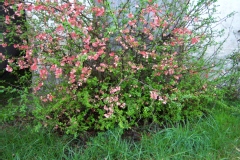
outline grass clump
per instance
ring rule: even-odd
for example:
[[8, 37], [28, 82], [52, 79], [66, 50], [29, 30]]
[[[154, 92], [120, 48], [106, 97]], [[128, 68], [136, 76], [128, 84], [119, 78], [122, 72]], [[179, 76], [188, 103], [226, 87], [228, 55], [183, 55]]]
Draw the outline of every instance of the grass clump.
[[1, 137], [0, 142], [0, 156], [4, 159], [77, 159], [126, 159], [130, 160], [143, 159], [175, 159], [177, 160], [184, 159], [236, 159], [240, 157], [240, 136], [239, 132], [240, 124], [240, 114], [233, 114], [229, 111], [223, 110], [216, 110], [212, 115], [205, 118], [201, 118], [196, 122], [192, 124], [187, 123], [174, 125], [158, 130], [144, 130], [144, 132], [139, 133], [141, 139], [133, 141], [134, 137], [130, 138], [126, 138], [125, 134], [122, 130], [116, 129], [98, 133], [98, 135], [89, 137], [83, 140], [81, 137], [73, 138], [70, 136], [60, 136], [50, 131], [44, 130], [39, 131], [39, 133], [33, 132], [30, 126], [21, 126], [17, 125], [7, 126], [6, 125], [1, 127], [0, 136]]

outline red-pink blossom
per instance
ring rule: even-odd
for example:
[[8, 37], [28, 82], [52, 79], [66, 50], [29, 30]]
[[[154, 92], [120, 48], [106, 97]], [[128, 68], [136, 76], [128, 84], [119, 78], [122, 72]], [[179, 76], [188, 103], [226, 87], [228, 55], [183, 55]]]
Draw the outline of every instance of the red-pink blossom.
[[195, 44], [199, 42], [199, 38], [197, 37], [193, 37], [191, 40], [191, 44]]
[[99, 8], [98, 7], [94, 7], [93, 10], [96, 14], [96, 16], [102, 16], [104, 14], [105, 10], [103, 7]]
[[64, 27], [61, 25], [60, 25], [56, 28], [56, 32], [63, 32], [64, 31]]
[[24, 50], [28, 49], [29, 47], [26, 45], [19, 45], [19, 49]]
[[6, 24], [10, 24], [11, 20], [10, 22], [10, 18], [7, 14], [5, 17], [5, 22]]
[[137, 21], [135, 20], [131, 20], [127, 23], [131, 26], [134, 26], [135, 25]]
[[14, 59], [8, 59], [8, 63], [10, 64], [14, 62]]
[[70, 17], [68, 20], [68, 21], [71, 25], [76, 26], [77, 23], [76, 18], [74, 18]]
[[60, 78], [60, 77], [62, 74], [62, 68], [56, 68], [55, 72], [55, 76], [56, 78]]
[[131, 13], [129, 13], [128, 16], [128, 18], [134, 18], [134, 15]]
[[91, 39], [91, 36], [88, 35], [87, 37], [83, 39], [83, 41], [85, 44], [89, 44]]
[[126, 103], [122, 103], [120, 106], [120, 108], [123, 108], [124, 109], [126, 105]]
[[155, 91], [150, 91], [150, 95], [151, 99], [152, 99], [156, 100], [158, 97], [159, 96], [157, 92]]
[[13, 44], [14, 48], [18, 48], [19, 46], [19, 44], [14, 44], [14, 46]]
[[85, 8], [85, 6], [83, 5], [76, 5], [75, 8], [76, 12], [78, 13], [82, 12]]
[[76, 67], [79, 67], [81, 63], [80, 61], [77, 61], [75, 64]]
[[92, 26], [88, 26], [87, 29], [88, 31], [92, 31], [93, 30]]
[[18, 64], [20, 68], [21, 69], [28, 68], [30, 66], [26, 65], [26, 62], [20, 59], [18, 60]]
[[26, 9], [27, 11], [31, 11], [35, 8], [33, 4], [32, 3], [28, 3]]
[[3, 48], [7, 47], [7, 43], [2, 43], [2, 45], [1, 43], [2, 47], [5, 47]]
[[92, 45], [92, 46], [96, 48], [97, 46], [98, 48], [99, 42], [98, 40], [97, 42], [93, 42]]
[[75, 40], [77, 39], [77, 34], [75, 32], [71, 32], [73, 33], [70, 33], [71, 38]]
[[108, 55], [112, 57], [116, 54], [113, 52], [112, 52]]
[[50, 71], [55, 71], [56, 69], [56, 64], [54, 64], [50, 67]]
[[6, 56], [1, 53], [0, 54], [0, 60], [4, 61], [6, 58], [4, 57]]
[[192, 33], [192, 31], [187, 28], [175, 28], [173, 31], [174, 34], [185, 35], [191, 35]]
[[38, 66], [37, 65], [37, 59], [35, 57], [34, 60], [33, 58], [34, 62], [31, 66], [30, 69], [33, 71], [37, 70]]
[[43, 5], [37, 5], [33, 7], [35, 8], [34, 9], [37, 11], [46, 10], [46, 7]]
[[148, 39], [152, 41], [154, 38], [154, 37], [151, 33], [148, 38], [150, 38]]
[[33, 88], [34, 93], [35, 93], [39, 90], [41, 90], [39, 89], [43, 86], [43, 82], [39, 82], [37, 86]]
[[174, 74], [174, 71], [171, 67], [168, 71], [169, 76], [170, 75]]
[[8, 1], [4, 1], [4, 6], [8, 6], [9, 5]]
[[54, 97], [53, 96], [51, 93], [49, 94], [47, 94], [47, 99], [50, 101], [52, 101]]
[[35, 37], [40, 40], [45, 40], [47, 38], [47, 34], [45, 33], [41, 33]]
[[118, 91], [120, 91], [121, 87], [120, 86], [116, 86], [118, 87], [112, 88], [110, 90], [110, 94], [112, 94]]
[[44, 80], [48, 79], [47, 78], [48, 72], [46, 68], [44, 68], [39, 71], [40, 75], [40, 77]]
[[6, 71], [11, 72], [13, 71], [12, 67], [8, 65], [7, 64]]

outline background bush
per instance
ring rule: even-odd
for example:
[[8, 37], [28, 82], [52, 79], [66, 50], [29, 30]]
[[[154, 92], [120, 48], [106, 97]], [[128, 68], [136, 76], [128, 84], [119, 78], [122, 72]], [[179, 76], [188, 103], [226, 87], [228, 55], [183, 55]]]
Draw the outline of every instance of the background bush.
[[[210, 26], [221, 20], [212, 17], [216, 11], [213, 0], [202, 0], [195, 3], [163, 0], [162, 2], [141, 0], [137, 1], [125, 1], [120, 4], [115, 4], [101, 0], [97, 2], [91, 2], [86, 6], [79, 2], [74, 3], [66, 2], [59, 4], [48, 2], [40, 2], [24, 4], [11, 5], [16, 6], [16, 16], [22, 16], [24, 9], [32, 12], [23, 28], [18, 27], [19, 32], [13, 32], [11, 24], [8, 31], [23, 39], [29, 39], [21, 44], [14, 46], [24, 51], [25, 55], [8, 64], [12, 69], [30, 68], [33, 74], [32, 93], [28, 91], [28, 96], [32, 97], [33, 101], [31, 113], [38, 124], [36, 130], [43, 126], [52, 128], [58, 131], [75, 135], [80, 132], [93, 130], [95, 131], [113, 128], [117, 125], [122, 128], [130, 128], [134, 126], [140, 126], [152, 123], [162, 125], [167, 122], [173, 123], [200, 117], [209, 111], [210, 107], [223, 98], [224, 93], [217, 88], [216, 78], [222, 65], [221, 61], [216, 62], [216, 54], [207, 53], [207, 47], [222, 45], [214, 42], [213, 37], [220, 36], [221, 32], [213, 30]], [[28, 27], [26, 32], [22, 32], [24, 27]], [[27, 110], [26, 104], [22, 110]]]

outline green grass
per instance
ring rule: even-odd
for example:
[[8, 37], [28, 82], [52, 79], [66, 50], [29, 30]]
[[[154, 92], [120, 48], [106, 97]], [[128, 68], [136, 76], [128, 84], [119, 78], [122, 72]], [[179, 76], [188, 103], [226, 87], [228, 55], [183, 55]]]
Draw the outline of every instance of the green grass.
[[13, 159], [21, 159], [25, 160], [38, 159], [74, 159], [78, 160], [95, 159], [121, 159], [133, 160], [140, 159], [147, 160], [152, 159], [156, 160], [165, 159], [177, 160], [196, 159], [217, 160], [222, 159], [240, 159], [240, 114], [232, 114], [228, 111], [224, 110], [219, 110], [214, 112], [212, 116], [200, 119], [198, 122], [191, 124], [179, 125], [175, 125], [175, 127], [163, 129], [156, 132], [154, 131], [143, 133], [140, 141], [133, 141], [128, 138], [122, 138], [121, 133], [118, 129], [100, 133], [94, 137], [90, 137], [88, 141], [84, 144], [80, 139], [73, 139], [69, 136], [63, 136], [61, 137], [51, 132], [44, 130], [37, 133], [32, 131], [31, 127], [18, 125], [2, 125], [0, 132], [0, 159], [6, 160]]

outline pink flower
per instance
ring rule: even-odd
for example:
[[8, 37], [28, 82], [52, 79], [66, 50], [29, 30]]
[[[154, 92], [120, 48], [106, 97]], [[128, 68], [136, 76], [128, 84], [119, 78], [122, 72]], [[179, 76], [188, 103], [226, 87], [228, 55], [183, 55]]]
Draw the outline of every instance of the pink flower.
[[150, 38], [148, 39], [152, 41], [154, 38], [152, 34], [150, 34], [148, 38]]
[[18, 48], [19, 46], [19, 44], [14, 44], [14, 48]]
[[8, 59], [8, 63], [11, 64], [15, 61], [12, 59]]
[[62, 68], [56, 68], [55, 73], [55, 77], [58, 78], [62, 75]]
[[126, 105], [126, 103], [123, 103], [119, 106], [124, 109]]
[[94, 47], [98, 47], [99, 43], [98, 40], [97, 42], [93, 42], [92, 45]]
[[2, 47], [5, 47], [3, 48], [7, 47], [7, 43], [2, 43], [2, 45], [1, 43]]
[[39, 84], [35, 87], [33, 88], [34, 92], [35, 93], [37, 92], [35, 91], [41, 90], [39, 89], [43, 86], [43, 82], [39, 82]]
[[155, 100], [157, 99], [159, 95], [158, 94], [156, 91], [150, 91], [150, 97]]
[[83, 38], [83, 42], [86, 44], [89, 44], [90, 42], [91, 36], [87, 35], [89, 36], [84, 39]]
[[56, 28], [56, 32], [63, 32], [64, 31], [64, 27], [61, 25]]
[[129, 15], [128, 13], [128, 18], [134, 18], [134, 16], [131, 12]]
[[46, 102], [48, 101], [46, 97], [45, 99], [43, 96], [40, 96], [41, 101]]
[[34, 8], [34, 6], [30, 3], [31, 4], [27, 4], [26, 10], [28, 11], [32, 11]]
[[111, 94], [116, 93], [114, 92], [120, 91], [121, 87], [120, 89], [120, 86], [118, 86], [114, 88], [111, 88], [110, 93]]
[[75, 64], [76, 67], [79, 67], [81, 63], [80, 61], [77, 61]]
[[71, 32], [73, 33], [70, 33], [71, 38], [75, 40], [77, 38], [77, 34], [75, 32]]
[[110, 52], [112, 53], [108, 54], [112, 57], [114, 56], [114, 52]]
[[51, 71], [55, 71], [56, 69], [56, 65], [52, 65], [50, 68]]
[[42, 5], [33, 6], [36, 8], [33, 8], [37, 11], [45, 10], [46, 8], [46, 7]]
[[110, 107], [107, 107], [105, 104], [104, 109], [105, 110], [109, 112], [103, 115], [107, 118], [110, 118], [113, 114], [114, 113], [113, 106], [114, 105], [110, 105]]
[[168, 71], [169, 75], [170, 75], [174, 74], [174, 70], [170, 68]]
[[47, 99], [50, 101], [52, 101], [54, 97], [52, 97], [54, 96], [50, 94], [52, 93], [48, 94], [47, 95]]
[[1, 52], [0, 55], [0, 60], [4, 60], [3, 61], [6, 59], [5, 56], [5, 54], [4, 56]]
[[105, 10], [102, 6], [102, 8], [94, 7], [93, 10], [94, 11], [96, 12], [96, 16], [102, 16], [104, 14]]
[[143, 51], [140, 51], [140, 54], [144, 57], [148, 56], [147, 55], [147, 52]]
[[37, 63], [33, 63], [31, 66], [31, 70], [33, 71], [37, 70]]
[[27, 66], [26, 64], [23, 60], [19, 59], [18, 62], [18, 66], [19, 64], [20, 69], [28, 68], [28, 64]]
[[77, 24], [76, 19], [77, 18], [69, 18], [68, 21], [71, 25], [75, 26]]
[[135, 20], [131, 20], [133, 21], [129, 21], [128, 23], [130, 26], [134, 26], [135, 25], [137, 21]]
[[39, 71], [40, 75], [41, 78], [45, 80], [46, 79], [47, 79], [48, 72], [46, 68], [44, 68]]
[[74, 7], [76, 8], [75, 9], [77, 13], [82, 12], [85, 8], [85, 6], [83, 5], [78, 5]]
[[69, 82], [70, 83], [74, 83], [76, 80], [76, 76], [75, 72], [76, 74], [76, 70], [77, 69], [73, 68], [70, 73]]
[[11, 72], [13, 71], [12, 67], [8, 65], [7, 64], [6, 71]]
[[88, 26], [87, 29], [88, 31], [92, 31], [93, 30], [92, 26]]
[[47, 34], [45, 33], [41, 33], [35, 37], [40, 40], [45, 40], [47, 38]]
[[195, 37], [191, 39], [191, 44], [195, 44], [199, 42], [199, 38], [197, 37]]
[[103, 115], [107, 118], [110, 118], [111, 115], [109, 114], [105, 114]]
[[7, 14], [5, 17], [5, 22], [6, 24], [10, 24], [10, 18]]

